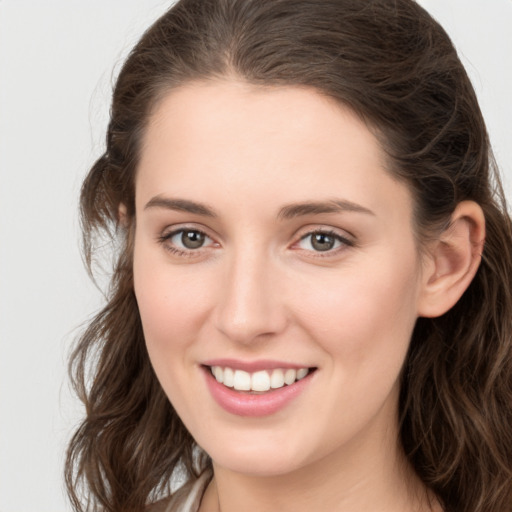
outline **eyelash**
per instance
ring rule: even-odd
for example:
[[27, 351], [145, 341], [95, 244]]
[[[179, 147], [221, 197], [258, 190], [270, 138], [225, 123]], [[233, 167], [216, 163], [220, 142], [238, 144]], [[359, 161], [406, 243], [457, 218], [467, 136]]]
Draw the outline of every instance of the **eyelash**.
[[174, 236], [188, 232], [190, 233], [192, 232], [203, 236], [207, 239], [212, 240], [205, 232], [201, 230], [196, 228], [191, 228], [183, 227], [164, 234], [158, 237], [158, 241], [164, 248], [166, 250], [178, 256], [185, 257], [193, 257], [198, 255], [204, 247], [204, 245], [196, 249], [181, 249], [175, 246], [170, 244], [169, 242]]
[[[337, 248], [329, 249], [325, 251], [319, 251], [302, 249], [309, 253], [314, 254], [314, 257], [321, 258], [332, 257], [348, 247], [355, 247], [355, 242], [332, 230], [318, 229], [314, 229], [302, 235], [297, 242], [292, 245], [292, 247], [298, 245], [309, 237], [316, 235], [321, 235], [331, 237], [341, 244]], [[199, 255], [205, 247], [204, 245], [195, 249], [180, 249], [174, 245], [168, 244], [170, 240], [177, 235], [182, 234], [186, 232], [193, 233], [203, 236], [211, 241], [214, 241], [203, 231], [196, 228], [189, 228], [183, 227], [162, 235], [158, 237], [158, 241], [165, 249], [171, 253], [181, 257], [194, 257]]]
[[[335, 248], [329, 249], [325, 251], [318, 251], [305, 249], [308, 253], [312, 253], [316, 258], [325, 258], [332, 257], [336, 255], [341, 251], [345, 250], [348, 247], [354, 247], [355, 243], [351, 240], [341, 235], [334, 230], [316, 229], [315, 230], [309, 231], [300, 237], [298, 241], [294, 245], [299, 244], [308, 238], [310, 238], [316, 235], [320, 235], [333, 238], [337, 242], [339, 242], [339, 246]], [[310, 241], [310, 245], [313, 243]]]

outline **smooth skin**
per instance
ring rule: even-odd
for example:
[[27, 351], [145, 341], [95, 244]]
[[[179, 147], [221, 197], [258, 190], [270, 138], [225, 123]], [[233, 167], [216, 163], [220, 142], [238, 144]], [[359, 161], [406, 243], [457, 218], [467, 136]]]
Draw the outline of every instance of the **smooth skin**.
[[[453, 214], [451, 227], [421, 252], [414, 234], [412, 193], [386, 170], [386, 160], [375, 136], [354, 113], [311, 89], [288, 87], [260, 88], [232, 78], [185, 85], [168, 93], [155, 109], [145, 134], [136, 183], [136, 218], [134, 252], [134, 284], [149, 354], [160, 383], [189, 431], [214, 462], [214, 477], [202, 501], [201, 512], [277, 511], [388, 512], [440, 510], [404, 459], [398, 442], [397, 409], [400, 373], [417, 317], [442, 315], [458, 300], [477, 271], [486, 227], [480, 207], [472, 202], [461, 203]], [[262, 417], [246, 417], [228, 413], [214, 401], [206, 385], [203, 363], [220, 357], [243, 361], [276, 360], [316, 368], [303, 392], [277, 413]]]

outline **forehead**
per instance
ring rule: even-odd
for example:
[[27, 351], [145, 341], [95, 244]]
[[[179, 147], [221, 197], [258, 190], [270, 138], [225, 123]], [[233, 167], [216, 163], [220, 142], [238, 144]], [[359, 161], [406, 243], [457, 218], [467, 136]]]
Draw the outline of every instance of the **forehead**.
[[307, 145], [295, 149], [325, 150], [330, 145], [330, 151], [336, 147], [351, 146], [355, 149], [364, 147], [366, 156], [370, 153], [383, 164], [383, 156], [378, 143], [366, 125], [348, 108], [312, 88], [284, 86], [257, 86], [239, 81], [193, 82], [172, 90], [159, 101], [153, 110], [144, 139], [144, 148], [150, 145], [157, 149], [159, 144], [169, 145], [171, 135], [178, 138], [181, 148], [188, 138], [193, 143], [201, 141], [208, 145], [234, 148], [234, 143], [245, 149], [261, 144], [276, 150], [282, 147], [291, 155], [286, 143], [302, 142]]
[[248, 201], [265, 199], [288, 202], [321, 199], [336, 195], [373, 209], [390, 205], [400, 194], [406, 202], [410, 202], [408, 191], [385, 170], [385, 157], [378, 141], [364, 122], [349, 109], [312, 89], [295, 87], [258, 87], [235, 80], [203, 83], [192, 83], [171, 91], [162, 99], [153, 112], [144, 137], [136, 185], [138, 198], [147, 198], [164, 193], [186, 197], [193, 194], [204, 200], [221, 195], [234, 199], [243, 197]]

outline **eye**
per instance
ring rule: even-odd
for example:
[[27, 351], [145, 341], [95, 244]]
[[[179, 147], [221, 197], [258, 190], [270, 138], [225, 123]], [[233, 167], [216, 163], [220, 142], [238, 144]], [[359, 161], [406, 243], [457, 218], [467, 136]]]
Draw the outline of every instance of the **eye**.
[[354, 245], [349, 240], [331, 231], [314, 231], [302, 237], [297, 246], [305, 250], [317, 252], [324, 252], [333, 251], [344, 245]]
[[179, 255], [185, 255], [203, 248], [213, 245], [214, 241], [207, 235], [203, 232], [197, 229], [187, 228], [182, 228], [162, 235], [159, 240], [164, 246], [168, 250]]
[[173, 235], [170, 240], [175, 245], [179, 247], [192, 250], [197, 249], [203, 246], [208, 238], [205, 234], [199, 231], [195, 230], [181, 230]]

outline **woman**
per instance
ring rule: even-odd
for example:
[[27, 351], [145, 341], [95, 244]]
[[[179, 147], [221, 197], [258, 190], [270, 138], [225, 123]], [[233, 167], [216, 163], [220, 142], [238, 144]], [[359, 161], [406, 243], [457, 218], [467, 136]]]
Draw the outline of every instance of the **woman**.
[[[115, 88], [105, 154], [93, 166], [82, 188], [82, 209], [87, 261], [91, 263], [97, 230], [111, 235], [120, 245], [108, 303], [82, 336], [72, 359], [74, 382], [88, 414], [69, 446], [66, 476], [75, 510], [270, 511], [276, 510], [502, 512], [512, 510], [511, 361], [511, 226], [475, 93], [446, 33], [412, 0], [181, 0], [146, 32], [123, 66]], [[176, 491], [176, 478], [185, 483]]]

